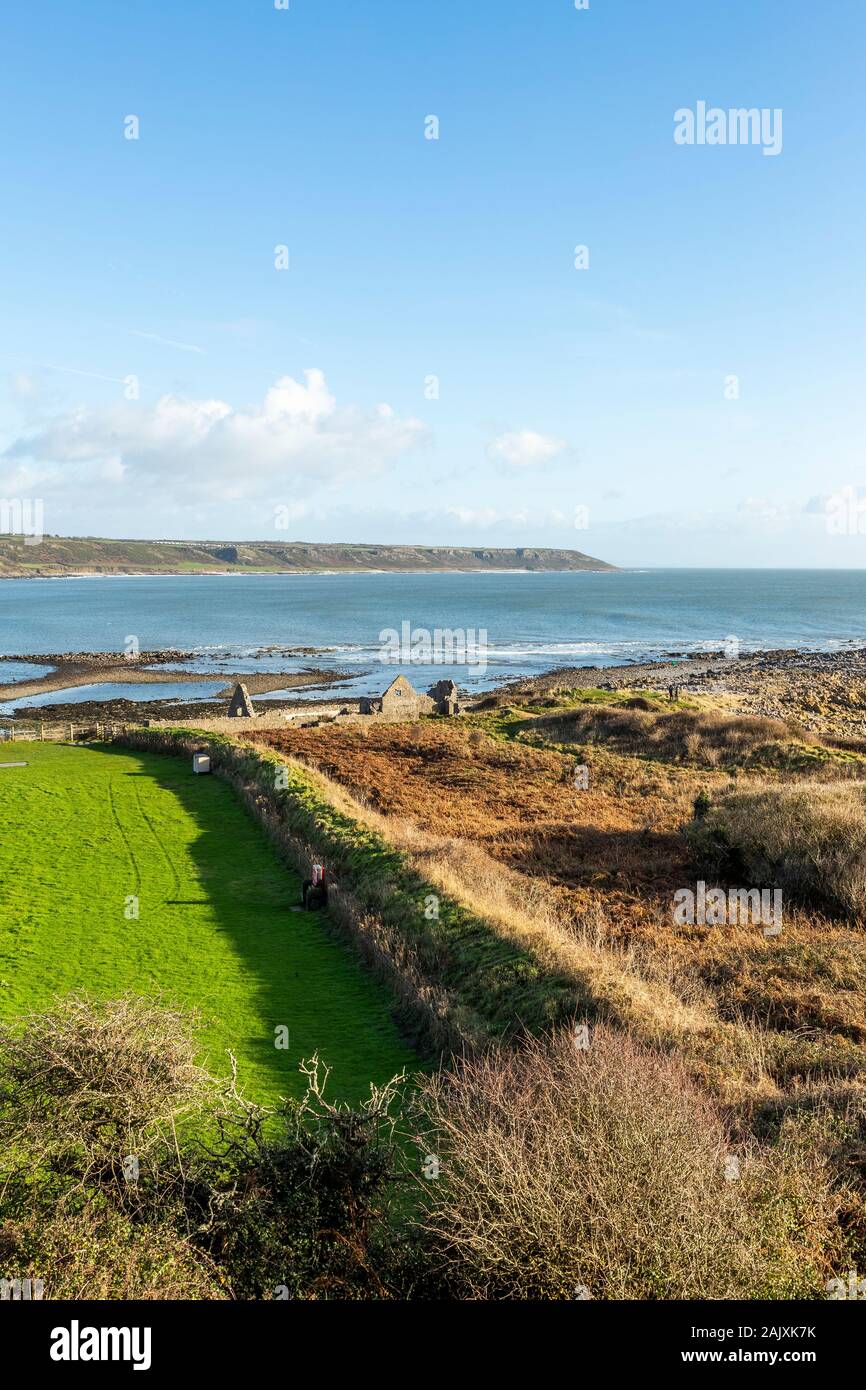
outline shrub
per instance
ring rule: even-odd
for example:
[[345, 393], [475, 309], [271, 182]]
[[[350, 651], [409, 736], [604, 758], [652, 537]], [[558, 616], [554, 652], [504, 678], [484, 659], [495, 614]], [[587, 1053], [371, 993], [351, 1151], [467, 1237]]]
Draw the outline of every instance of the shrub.
[[[570, 1299], [581, 1295], [605, 1299], [711, 1299], [809, 1296], [821, 1288], [821, 1244], [826, 1242], [836, 1205], [821, 1159], [793, 1148], [736, 1152], [711, 1102], [689, 1081], [680, 1064], [604, 1029], [596, 1029], [585, 1052], [565, 1033], [551, 1042], [529, 1041], [523, 1050], [471, 1059], [455, 1073], [425, 1081], [422, 1101], [430, 1128], [423, 1141], [441, 1159], [441, 1177], [422, 1184], [422, 1228], [438, 1252], [448, 1284], [457, 1297]], [[725, 1165], [736, 1157], [740, 1175], [729, 1181]]]
[[141, 1222], [91, 1199], [75, 1214], [57, 1209], [36, 1211], [23, 1221], [0, 1223], [0, 1267], [4, 1275], [11, 1273], [20, 1278], [43, 1279], [45, 1300], [218, 1300], [228, 1297], [226, 1280], [203, 1252], [197, 1250], [169, 1223]]
[[[219, 1144], [209, 1147], [201, 1177], [199, 1202], [206, 1193], [207, 1216], [199, 1221], [197, 1238], [225, 1270], [236, 1297], [273, 1298], [279, 1288], [289, 1298], [374, 1298], [391, 1296], [387, 1271], [392, 1263], [389, 1200], [395, 1178], [397, 1157], [391, 1111], [405, 1077], [396, 1077], [384, 1087], [372, 1087], [369, 1100], [355, 1108], [327, 1100], [325, 1093], [328, 1072], [315, 1057], [301, 1066], [309, 1085], [302, 1101], [289, 1100], [268, 1126], [269, 1113], [250, 1105], [223, 1118]], [[221, 1154], [222, 1168], [211, 1160]]]
[[[325, 1095], [326, 1074], [315, 1059], [303, 1066], [308, 1085], [306, 1096], [272, 1111], [243, 1100], [234, 1083], [219, 1083], [193, 1061], [195, 1020], [148, 1000], [129, 998], [100, 1003], [74, 996], [0, 1034], [0, 1274], [44, 1279], [48, 1298], [170, 1298], [273, 1297], [281, 1285], [291, 1297], [389, 1297], [388, 1270], [397, 1265], [388, 1202], [397, 1170], [391, 1113], [402, 1077], [372, 1091], [367, 1102], [356, 1108], [330, 1102]], [[130, 1154], [140, 1161], [131, 1180], [122, 1161]]]

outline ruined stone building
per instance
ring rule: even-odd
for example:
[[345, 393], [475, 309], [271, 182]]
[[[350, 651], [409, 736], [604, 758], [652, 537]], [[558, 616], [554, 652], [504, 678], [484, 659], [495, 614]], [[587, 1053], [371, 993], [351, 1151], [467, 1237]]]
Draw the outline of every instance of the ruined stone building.
[[458, 687], [452, 679], [442, 679], [429, 688], [428, 695], [433, 700], [436, 713], [448, 716], [457, 715], [460, 711], [460, 700]]
[[405, 676], [399, 674], [379, 697], [362, 697], [359, 703], [359, 711], [362, 716], [375, 716], [391, 720], [415, 719], [428, 714], [456, 715], [460, 711], [459, 691], [452, 679], [441, 680], [429, 688], [427, 694], [416, 691]]

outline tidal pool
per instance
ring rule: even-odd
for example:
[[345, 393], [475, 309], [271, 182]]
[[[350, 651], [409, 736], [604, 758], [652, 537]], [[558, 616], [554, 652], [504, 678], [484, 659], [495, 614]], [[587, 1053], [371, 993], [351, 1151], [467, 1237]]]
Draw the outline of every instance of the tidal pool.
[[28, 697], [20, 697], [0, 703], [0, 714], [8, 714], [18, 708], [39, 708], [61, 704], [75, 704], [124, 700], [135, 702], [162, 700], [185, 702], [213, 699], [227, 684], [223, 681], [206, 682], [102, 683], [54, 690]]

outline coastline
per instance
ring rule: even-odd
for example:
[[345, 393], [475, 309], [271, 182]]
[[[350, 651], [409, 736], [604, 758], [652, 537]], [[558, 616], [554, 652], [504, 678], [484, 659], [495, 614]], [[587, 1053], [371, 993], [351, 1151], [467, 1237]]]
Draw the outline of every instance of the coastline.
[[236, 569], [191, 571], [141, 570], [115, 570], [108, 572], [95, 570], [71, 571], [59, 573], [0, 574], [0, 581], [142, 578], [195, 578], [228, 577], [240, 578], [285, 575], [302, 577], [321, 576], [366, 575], [494, 574], [499, 575], [517, 574], [522, 575], [545, 574], [608, 574], [627, 573], [629, 569], [613, 568], [540, 568], [514, 567], [500, 568], [479, 566], [467, 568], [456, 567], [392, 568], [289, 569], [251, 568], [241, 571]]
[[[0, 684], [0, 702], [22, 701], [56, 691], [59, 695], [68, 690], [94, 685], [159, 685], [165, 683], [198, 685], [218, 679], [223, 686], [213, 700], [226, 703], [238, 682], [245, 684], [251, 696], [266, 695], [269, 691], [334, 685], [350, 677], [350, 673], [323, 670], [312, 666], [300, 672], [217, 672], [214, 676], [174, 667], [173, 663], [193, 659], [194, 653], [170, 649], [160, 651], [142, 652], [133, 660], [116, 653], [73, 653], [34, 655], [5, 655], [3, 661], [48, 665], [52, 668], [46, 675]], [[32, 707], [33, 717], [51, 719], [68, 719], [71, 711], [78, 711], [78, 718], [104, 717], [101, 710], [117, 703], [131, 703], [119, 697], [109, 701], [94, 700], [68, 706], [60, 699], [56, 705]], [[146, 701], [135, 701], [134, 709], [144, 711], [153, 707]], [[178, 702], [154, 701], [161, 707]]]
[[[468, 709], [492, 701], [500, 705], [534, 703], [570, 690], [678, 692], [678, 699], [729, 713], [794, 721], [808, 731], [841, 739], [866, 740], [866, 639], [863, 646], [831, 651], [789, 647], [728, 657], [721, 651], [609, 666], [586, 665], [555, 668], [541, 674], [496, 682], [474, 693], [467, 702]], [[339, 684], [359, 673], [321, 669], [313, 665], [300, 672], [216, 672], [224, 685], [218, 695], [193, 703], [175, 700], [129, 701], [121, 697], [65, 705], [62, 691], [89, 685], [155, 684], [199, 684], [209, 679], [206, 673], [174, 668], [173, 664], [195, 658], [192, 652], [167, 649], [142, 653], [133, 661], [113, 653], [69, 653], [46, 655], [6, 655], [4, 661], [40, 662], [53, 668], [46, 676], [0, 685], [0, 702], [21, 701], [21, 714], [3, 716], [10, 722], [54, 721], [120, 720], [200, 723], [219, 718], [235, 684], [244, 682], [251, 696], [262, 696], [274, 690], [300, 690], [313, 686], [323, 688], [321, 700], [280, 699], [258, 707], [263, 720], [302, 705], [310, 712], [334, 705], [358, 706], [358, 696], [340, 696]], [[56, 691], [58, 704], [27, 708], [26, 699]], [[302, 648], [313, 659], [323, 649]]]

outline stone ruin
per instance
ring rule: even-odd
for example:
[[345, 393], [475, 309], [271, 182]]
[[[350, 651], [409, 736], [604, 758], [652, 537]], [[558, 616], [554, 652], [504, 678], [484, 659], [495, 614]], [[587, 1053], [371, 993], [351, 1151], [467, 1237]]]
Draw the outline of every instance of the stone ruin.
[[230, 701], [228, 711], [228, 717], [237, 717], [254, 719], [256, 715], [251, 698], [245, 684], [239, 682], [236, 686]]
[[296, 711], [283, 716], [296, 728], [309, 728], [330, 724], [366, 724], [373, 721], [390, 722], [403, 722], [416, 720], [426, 715], [457, 716], [463, 708], [459, 689], [453, 680], [443, 679], [431, 686], [426, 693], [416, 691], [405, 676], [399, 674], [379, 697], [361, 696], [357, 710], [344, 705], [336, 714], [320, 712], [310, 717], [299, 716]]
[[399, 720], [416, 719], [426, 714], [457, 715], [461, 708], [458, 688], [453, 680], [443, 679], [431, 686], [426, 693], [417, 692], [405, 676], [399, 674], [379, 697], [361, 697], [359, 704], [360, 717], [377, 717], [388, 720]]

